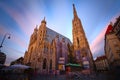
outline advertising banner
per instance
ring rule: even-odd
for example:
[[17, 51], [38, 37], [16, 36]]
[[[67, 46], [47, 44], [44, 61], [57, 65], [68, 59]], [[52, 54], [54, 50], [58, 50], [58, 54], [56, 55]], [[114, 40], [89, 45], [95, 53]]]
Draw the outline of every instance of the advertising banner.
[[83, 65], [85, 69], [88, 69], [89, 67], [89, 61], [83, 61]]
[[64, 57], [60, 57], [58, 63], [61, 64], [65, 64], [65, 58]]
[[83, 61], [83, 65], [89, 65], [89, 61]]

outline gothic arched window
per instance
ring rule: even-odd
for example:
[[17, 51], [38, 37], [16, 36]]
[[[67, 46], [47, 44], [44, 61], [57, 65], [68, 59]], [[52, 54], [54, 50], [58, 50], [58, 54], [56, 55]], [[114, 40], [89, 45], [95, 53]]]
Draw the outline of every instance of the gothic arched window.
[[33, 47], [31, 47], [31, 52], [30, 50], [31, 54], [33, 51]]
[[43, 64], [43, 69], [46, 69], [47, 63], [46, 57], [45, 59], [44, 57]]
[[79, 39], [77, 37], [77, 43], [79, 49]]
[[52, 68], [52, 58], [50, 61], [50, 71]]

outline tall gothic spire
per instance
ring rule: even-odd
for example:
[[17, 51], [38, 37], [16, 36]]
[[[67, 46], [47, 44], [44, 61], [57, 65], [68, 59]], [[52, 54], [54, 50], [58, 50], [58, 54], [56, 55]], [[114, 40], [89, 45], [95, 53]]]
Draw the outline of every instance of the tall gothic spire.
[[74, 3], [73, 6], [73, 11], [74, 17], [78, 17], [77, 14]]

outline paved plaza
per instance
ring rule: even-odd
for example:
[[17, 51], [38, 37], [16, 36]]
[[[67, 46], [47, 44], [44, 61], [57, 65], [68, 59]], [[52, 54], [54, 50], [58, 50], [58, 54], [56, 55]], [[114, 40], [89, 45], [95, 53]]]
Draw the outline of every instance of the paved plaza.
[[39, 75], [39, 74], [33, 77], [32, 76], [32, 80], [120, 80], [120, 77], [113, 74], [103, 73], [97, 73], [88, 75], [82, 74], [78, 72], [73, 73], [68, 75], [69, 74], [59, 75]]
[[0, 76], [0, 80], [120, 80], [120, 77], [113, 76], [115, 75], [113, 74], [99, 73], [87, 75], [79, 73], [80, 72], [73, 72], [75, 73], [67, 74], [60, 75], [46, 74], [42, 75], [44, 74], [34, 74], [30, 75], [24, 74], [1, 74]]

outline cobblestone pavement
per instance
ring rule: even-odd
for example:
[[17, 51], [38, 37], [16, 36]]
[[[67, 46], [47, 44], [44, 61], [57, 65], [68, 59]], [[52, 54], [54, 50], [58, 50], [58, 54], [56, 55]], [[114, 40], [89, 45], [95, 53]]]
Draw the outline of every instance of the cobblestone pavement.
[[[74, 73], [67, 75], [68, 74], [60, 75], [45, 75], [41, 74], [43, 75], [39, 74], [33, 75], [28, 76], [30, 75], [20, 74], [8, 74], [4, 75], [6, 74], [0, 75], [1, 76], [2, 76], [1, 78], [0, 76], [0, 80], [120, 80], [120, 75], [119, 78], [115, 79], [117, 78], [114, 78], [113, 74], [108, 75], [107, 73], [107, 75], [104, 73], [95, 74], [85, 75], [78, 72], [74, 72]], [[2, 78], [3, 76], [5, 78]]]
[[[31, 79], [34, 80], [99, 80], [96, 78], [87, 76], [83, 76], [79, 75], [81, 76], [68, 77], [66, 76], [68, 75], [60, 75], [58, 76], [38, 76]], [[104, 80], [103, 78], [102, 80]], [[101, 80], [101, 79], [100, 78], [100, 80]]]
[[32, 76], [32, 80], [67, 80], [66, 77], [66, 75], [61, 75], [57, 76], [53, 75], [38, 75], [33, 77]]
[[107, 80], [105, 76], [101, 75], [97, 76], [95, 74], [89, 75], [85, 75], [78, 73], [73, 74], [75, 75], [56, 75], [58, 76], [52, 75], [41, 75], [37, 74], [39, 75], [33, 77], [32, 80]]
[[104, 73], [95, 74], [85, 75], [78, 72], [73, 73], [68, 75], [64, 74], [66, 75], [56, 75], [58, 76], [52, 75], [41, 75], [37, 74], [39, 75], [33, 77], [32, 80], [120, 80], [120, 79], [116, 79], [112, 76], [114, 75], [108, 75], [107, 73], [107, 75]]

